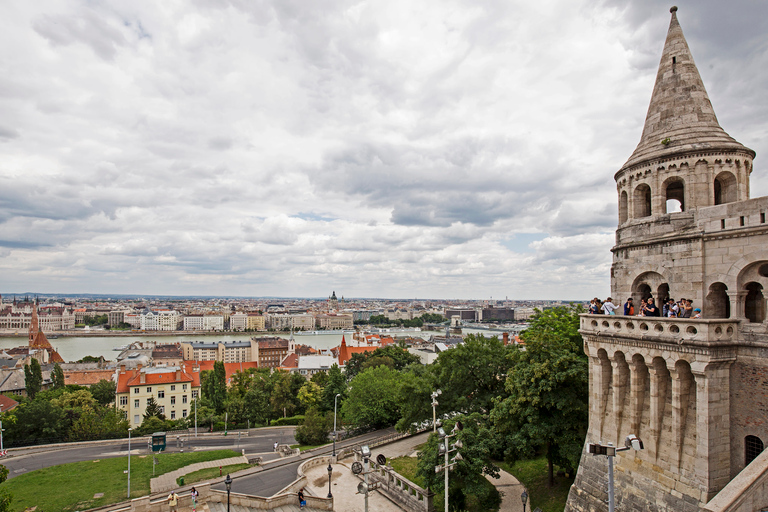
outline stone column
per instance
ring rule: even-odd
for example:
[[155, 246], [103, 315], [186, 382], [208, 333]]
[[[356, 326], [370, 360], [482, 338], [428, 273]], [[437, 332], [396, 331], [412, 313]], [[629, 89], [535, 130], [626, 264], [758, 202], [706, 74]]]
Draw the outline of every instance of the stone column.
[[660, 367], [653, 363], [648, 369], [650, 376], [650, 427], [652, 439], [648, 440], [647, 445], [652, 451], [654, 457], [658, 460], [658, 451], [660, 446], [660, 442], [662, 429], [662, 423], [669, 383], [669, 374], [666, 367]]
[[642, 420], [642, 414], [645, 398], [645, 391], [646, 379], [648, 374], [644, 359], [638, 357], [633, 362], [631, 369], [631, 382], [630, 386], [631, 398], [631, 425], [629, 433], [638, 435], [640, 430], [640, 424]]
[[737, 319], [746, 322], [745, 309], [745, 300], [747, 295], [747, 291], [728, 291], [726, 292], [729, 297], [730, 303], [730, 314], [732, 319]]
[[611, 433], [613, 439], [619, 439], [622, 421], [624, 414], [623, 408], [626, 389], [626, 385], [629, 369], [626, 361], [621, 353], [616, 353], [611, 361], [613, 384], [613, 405], [612, 416], [615, 422], [614, 429]]
[[734, 360], [713, 362], [695, 362], [691, 364], [691, 370], [695, 378], [697, 413], [697, 451], [695, 469], [696, 479], [701, 487], [700, 501], [707, 502], [719, 492], [730, 480], [730, 418], [729, 401], [730, 366]]
[[671, 459], [672, 467], [679, 469], [681, 465], [681, 460], [685, 438], [686, 424], [688, 420], [688, 413], [690, 406], [690, 394], [693, 381], [692, 375], [687, 366], [676, 366], [669, 369], [672, 387], [672, 416], [673, 422], [672, 433], [672, 437], [674, 444], [671, 451], [672, 457]]
[[590, 414], [590, 430], [599, 434], [599, 440], [602, 439], [608, 402], [608, 396], [611, 380], [611, 364], [605, 355], [601, 359], [599, 351], [597, 357], [592, 357], [590, 367], [590, 407], [592, 410]]

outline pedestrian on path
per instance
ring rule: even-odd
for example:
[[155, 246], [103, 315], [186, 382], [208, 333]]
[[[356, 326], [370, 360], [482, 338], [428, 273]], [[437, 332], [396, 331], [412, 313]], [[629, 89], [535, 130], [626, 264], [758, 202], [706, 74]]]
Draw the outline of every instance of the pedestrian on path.
[[172, 512], [176, 512], [177, 511], [178, 501], [178, 495], [174, 492], [176, 491], [172, 491], [168, 498], [168, 502], [170, 507], [170, 511]]
[[277, 452], [278, 446], [278, 442], [274, 442], [274, 446], [273, 447], [275, 452]]
[[303, 488], [299, 490], [298, 495], [299, 502], [300, 506], [300, 509], [302, 509], [306, 506], [306, 502]]
[[195, 487], [192, 487], [190, 494], [192, 501], [193, 512], [196, 512], [196, 508], [197, 498], [199, 494]]

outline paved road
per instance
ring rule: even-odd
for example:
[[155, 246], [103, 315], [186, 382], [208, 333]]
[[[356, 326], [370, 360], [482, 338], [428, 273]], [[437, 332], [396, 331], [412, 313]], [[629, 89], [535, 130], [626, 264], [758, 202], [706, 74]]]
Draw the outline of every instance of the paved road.
[[[271, 496], [278, 492], [296, 479], [298, 467], [304, 461], [319, 455], [324, 455], [332, 453], [332, 446], [312, 450], [311, 454], [304, 453], [298, 456], [288, 457], [282, 460], [273, 467], [264, 467], [265, 470], [255, 474], [233, 478], [232, 491], [265, 497]], [[369, 443], [376, 439], [390, 435], [395, 432], [393, 428], [389, 428], [365, 434], [337, 442], [337, 451], [345, 447]], [[216, 489], [226, 490], [223, 483], [211, 486]]]
[[[9, 456], [0, 460], [9, 470], [9, 479], [30, 471], [65, 463], [115, 457], [127, 457], [128, 451], [127, 438], [106, 442], [83, 443], [68, 447], [52, 445], [41, 447], [30, 447], [10, 450]], [[185, 437], [184, 450], [190, 451], [230, 448], [239, 451], [244, 448], [247, 454], [263, 454], [266, 461], [278, 457], [273, 451], [273, 445], [275, 441], [287, 444], [295, 444], [293, 433], [296, 427], [274, 427], [276, 428], [252, 429], [247, 436], [241, 436], [239, 440], [237, 434], [211, 436], [207, 435], [195, 438], [193, 434]], [[147, 438], [132, 438], [131, 449], [133, 454], [147, 454]], [[177, 446], [175, 434], [167, 436], [167, 453], [179, 452], [181, 448]]]

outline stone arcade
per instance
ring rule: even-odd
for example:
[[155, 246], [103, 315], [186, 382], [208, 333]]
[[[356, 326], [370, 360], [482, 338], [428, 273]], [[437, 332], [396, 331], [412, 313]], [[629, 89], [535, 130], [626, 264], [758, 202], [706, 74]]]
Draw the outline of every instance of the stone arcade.
[[[590, 359], [590, 410], [587, 443], [622, 443], [627, 434], [637, 434], [645, 443], [644, 451], [627, 450], [616, 456], [616, 489], [617, 511], [752, 511], [768, 509], [768, 452], [762, 453], [768, 434], [768, 330], [763, 290], [768, 284], [768, 197], [749, 199], [749, 178], [755, 153], [730, 137], [719, 124], [679, 24], [674, 7], [640, 143], [616, 175], [620, 217], [611, 273], [612, 296], [623, 301], [632, 296], [637, 305], [642, 298], [689, 298], [703, 311], [703, 320], [669, 318], [583, 315], [581, 321], [584, 349]], [[607, 511], [607, 458], [583, 453], [575, 482], [571, 489], [566, 511]]]

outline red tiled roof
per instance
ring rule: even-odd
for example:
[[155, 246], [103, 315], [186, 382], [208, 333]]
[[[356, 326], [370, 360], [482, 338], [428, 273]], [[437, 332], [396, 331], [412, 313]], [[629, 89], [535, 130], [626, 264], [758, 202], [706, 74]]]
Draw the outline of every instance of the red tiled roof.
[[0, 412], [5, 412], [11, 410], [20, 404], [16, 401], [0, 393]]
[[96, 369], [96, 370], [64, 371], [65, 385], [71, 385], [90, 386], [97, 383], [101, 380], [106, 380], [111, 381], [114, 377], [115, 371], [113, 370]]
[[283, 361], [280, 367], [281, 369], [298, 368], [299, 355], [295, 353], [291, 354], [288, 354]]
[[173, 371], [169, 368], [167, 372], [154, 372], [145, 374], [145, 381], [141, 382], [142, 369], [130, 370], [119, 373], [116, 393], [129, 393], [130, 387], [148, 385], [156, 385], [170, 383], [180, 383], [191, 382], [192, 388], [200, 386], [200, 372], [194, 372], [192, 365], [182, 365], [180, 372]]

